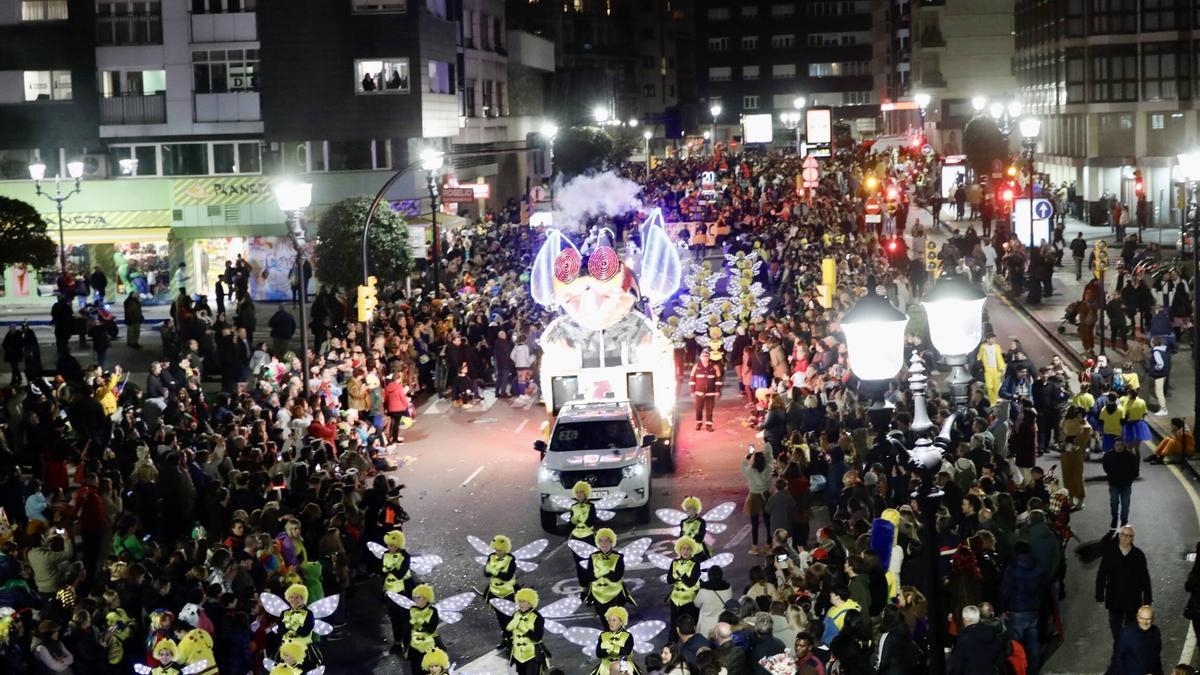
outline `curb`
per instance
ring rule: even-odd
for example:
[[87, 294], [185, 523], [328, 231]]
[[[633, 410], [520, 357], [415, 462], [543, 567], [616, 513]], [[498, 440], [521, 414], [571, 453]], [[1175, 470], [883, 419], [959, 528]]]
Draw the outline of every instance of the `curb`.
[[[1019, 301], [1014, 301], [1002, 293], [996, 293], [991, 296], [997, 298], [1015, 312], [1027, 319], [1043, 337], [1056, 346], [1058, 350], [1065, 356], [1078, 368], [1082, 369], [1082, 358], [1071, 346], [1062, 339], [1056, 331], [1048, 327], [1042, 322]], [[1161, 440], [1168, 435], [1159, 427], [1162, 423], [1158, 418], [1147, 420], [1151, 430], [1157, 439]], [[1200, 482], [1200, 473], [1193, 463], [1185, 459], [1179, 463], [1195, 481]]]

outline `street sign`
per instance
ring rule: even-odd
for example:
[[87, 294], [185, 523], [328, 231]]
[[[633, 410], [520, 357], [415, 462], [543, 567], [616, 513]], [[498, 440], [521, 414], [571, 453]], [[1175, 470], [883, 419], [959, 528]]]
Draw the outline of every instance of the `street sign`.
[[930, 156], [934, 154], [934, 151], [931, 145], [925, 144], [921, 149], [922, 154], [925, 156]]
[[443, 187], [441, 194], [442, 201], [446, 203], [462, 203], [474, 201], [477, 198], [474, 190], [470, 187], [459, 186], [457, 187]]
[[1032, 232], [1031, 225], [1030, 201], [1026, 198], [1015, 199], [1012, 211], [1012, 215], [1014, 223], [1014, 232], [1025, 246], [1036, 246], [1043, 240], [1049, 241], [1051, 237], [1051, 228], [1050, 223], [1053, 212], [1052, 203], [1046, 199], [1034, 199], [1033, 204]]
[[882, 222], [882, 215], [879, 213], [866, 213], [864, 219], [865, 223], [878, 223]]

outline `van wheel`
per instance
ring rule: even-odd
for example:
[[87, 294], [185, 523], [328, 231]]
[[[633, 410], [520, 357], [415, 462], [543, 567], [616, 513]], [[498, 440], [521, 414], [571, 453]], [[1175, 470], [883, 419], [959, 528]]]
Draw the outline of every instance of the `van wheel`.
[[650, 504], [648, 501], [646, 504], [634, 510], [634, 514], [635, 522], [638, 524], [649, 524], [651, 516]]
[[540, 521], [542, 529], [547, 533], [556, 534], [558, 533], [558, 514], [553, 512], [549, 512], [544, 510], [539, 512], [540, 514]]

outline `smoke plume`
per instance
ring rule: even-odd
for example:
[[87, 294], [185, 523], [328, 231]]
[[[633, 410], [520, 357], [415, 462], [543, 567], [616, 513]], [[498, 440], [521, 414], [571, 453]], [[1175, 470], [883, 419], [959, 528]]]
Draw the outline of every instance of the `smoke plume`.
[[577, 176], [564, 185], [555, 185], [554, 201], [555, 207], [553, 223], [556, 228], [571, 232], [582, 232], [587, 221], [598, 216], [616, 216], [638, 210], [642, 204], [638, 196], [642, 188], [633, 181], [622, 178], [611, 171], [603, 173]]

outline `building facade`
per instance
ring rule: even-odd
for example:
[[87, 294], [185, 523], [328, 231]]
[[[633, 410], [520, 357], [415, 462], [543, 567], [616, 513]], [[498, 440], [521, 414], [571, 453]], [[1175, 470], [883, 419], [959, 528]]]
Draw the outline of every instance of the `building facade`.
[[1193, 96], [1200, 79], [1199, 44], [1191, 37], [1200, 24], [1200, 7], [1182, 0], [1017, 0], [1015, 19], [1016, 55], [1013, 61], [1018, 93], [1028, 113], [1040, 116], [1043, 121], [1039, 142], [1038, 168], [1056, 182], [1075, 183], [1078, 193], [1089, 202], [1111, 195], [1135, 208], [1135, 171], [1143, 174], [1148, 199], [1158, 222], [1178, 222], [1181, 188], [1176, 170], [1176, 155], [1192, 148], [1197, 141], [1197, 105]]
[[780, 114], [795, 111], [793, 101], [803, 95], [809, 107], [831, 107], [833, 119], [851, 121], [859, 132], [872, 132], [879, 108], [873, 80], [872, 7], [871, 0], [773, 2], [706, 0], [697, 3], [697, 70], [699, 93], [706, 109], [719, 104], [721, 112], [715, 121], [716, 136], [721, 143], [742, 136], [741, 116], [768, 113], [774, 116], [775, 136], [786, 143], [793, 132], [784, 127]]
[[[83, 190], [64, 203], [63, 231], [71, 269], [133, 270], [126, 280], [166, 294], [168, 274], [185, 262], [192, 292], [210, 292], [226, 261], [243, 254], [256, 266], [255, 296], [259, 299], [290, 297], [289, 277], [294, 253], [271, 189], [282, 175], [313, 183], [312, 222], [325, 206], [353, 194], [374, 194], [396, 171], [407, 170], [386, 196], [416, 224], [429, 218], [424, 173], [413, 168], [423, 146], [449, 151], [522, 139], [529, 122], [510, 128], [508, 104], [509, 37], [500, 0], [336, 0], [297, 3], [284, 0], [0, 0], [0, 43], [17, 49], [0, 48], [0, 194], [36, 204], [54, 231], [59, 227], [53, 203], [37, 195], [27, 168], [35, 159], [45, 163], [48, 182], [71, 160], [84, 160]], [[452, 154], [444, 171], [446, 183], [491, 181], [491, 200], [465, 206], [475, 210], [523, 192], [524, 159], [511, 163], [511, 186], [496, 185], [501, 163], [460, 163]], [[0, 302], [25, 301], [51, 292], [57, 270], [6, 270]]]

